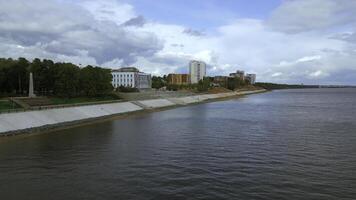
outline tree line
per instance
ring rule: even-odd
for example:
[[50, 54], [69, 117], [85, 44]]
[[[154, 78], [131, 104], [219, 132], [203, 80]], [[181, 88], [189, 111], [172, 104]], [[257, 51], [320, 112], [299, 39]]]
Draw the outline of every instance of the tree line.
[[68, 97], [85, 96], [98, 96], [105, 95], [111, 92], [113, 88], [111, 83], [112, 79], [111, 70], [103, 68], [91, 66], [81, 67], [71, 63], [54, 62], [47, 59], [41, 60], [37, 58], [32, 61], [29, 61], [24, 58], [15, 59], [7, 58], [9, 59], [0, 58], [0, 92], [1, 96], [10, 95], [24, 96], [28, 94], [29, 82], [29, 75], [32, 71], [34, 82], [34, 87], [36, 95]]
[[295, 84], [281, 84], [271, 83], [259, 82], [255, 84], [255, 85], [263, 88], [269, 90], [287, 89], [295, 89], [312, 88], [319, 88], [319, 86], [317, 85], [307, 85], [299, 84], [301, 85]]
[[183, 85], [170, 84], [168, 83], [168, 79], [166, 75], [162, 76], [164, 77], [157, 76], [153, 76], [152, 79], [152, 88], [156, 89], [160, 89], [161, 88], [166, 87], [167, 90], [172, 91], [176, 91], [185, 89], [186, 90], [196, 90], [199, 92], [204, 92], [211, 88], [211, 81], [209, 77], [205, 77], [204, 79], [199, 81], [199, 83], [195, 84], [181, 84]]

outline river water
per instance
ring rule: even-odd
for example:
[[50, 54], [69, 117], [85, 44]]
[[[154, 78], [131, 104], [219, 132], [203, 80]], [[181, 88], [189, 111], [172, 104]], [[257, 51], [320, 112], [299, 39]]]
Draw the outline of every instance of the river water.
[[0, 199], [8, 200], [15, 199], [49, 199], [53, 200], [86, 199], [183, 199], [267, 199], [271, 200], [284, 199], [300, 199], [331, 200], [356, 199], [356, 89], [309, 89], [307, 90], [285, 90], [253, 95], [238, 99], [196, 105], [158, 112], [145, 114], [88, 125], [25, 138], [5, 140], [0, 143]]

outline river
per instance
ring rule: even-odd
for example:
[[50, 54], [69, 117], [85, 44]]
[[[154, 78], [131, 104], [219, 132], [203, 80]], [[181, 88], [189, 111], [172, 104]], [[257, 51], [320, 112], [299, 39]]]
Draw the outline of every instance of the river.
[[117, 119], [24, 138], [7, 139], [0, 142], [0, 199], [8, 200], [15, 199], [49, 199], [53, 200], [88, 199], [98, 200], [103, 199], [236, 199], [266, 199], [270, 200], [283, 199], [351, 200], [356, 198], [356, 89], [299, 89], [297, 90], [283, 90], [253, 95], [242, 98], [177, 108], [153, 113], [140, 114], [123, 119]]

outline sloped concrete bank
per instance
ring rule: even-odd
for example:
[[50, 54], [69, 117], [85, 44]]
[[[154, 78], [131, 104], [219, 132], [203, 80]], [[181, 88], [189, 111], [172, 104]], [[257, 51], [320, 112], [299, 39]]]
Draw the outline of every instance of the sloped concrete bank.
[[130, 113], [147, 110], [167, 108], [177, 106], [182, 106], [197, 103], [199, 103], [210, 100], [216, 100], [241, 95], [245, 95], [264, 92], [267, 90], [257, 90], [253, 91], [233, 92], [226, 93], [200, 95], [176, 98], [147, 100], [118, 103], [73, 107], [52, 109], [46, 110], [34, 111], [15, 113], [0, 114], [0, 136], [8, 136], [26, 133], [30, 133], [36, 130], [44, 130], [52, 128], [76, 124], [84, 122], [93, 121], [102, 118], [128, 113]]

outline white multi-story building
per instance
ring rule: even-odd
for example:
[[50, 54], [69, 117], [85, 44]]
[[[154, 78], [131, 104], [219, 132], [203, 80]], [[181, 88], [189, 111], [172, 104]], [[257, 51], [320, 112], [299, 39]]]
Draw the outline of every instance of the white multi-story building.
[[112, 70], [112, 75], [113, 79], [112, 80], [112, 84], [114, 88], [117, 88], [121, 86], [134, 88], [143, 89], [151, 88], [151, 76], [152, 75], [141, 72], [136, 68], [134, 67], [124, 67], [126, 68], [121, 68], [117, 70]]
[[194, 61], [190, 61], [189, 66], [189, 73], [190, 83], [193, 84], [197, 83], [201, 80], [206, 76], [206, 64], [204, 62], [198, 61], [192, 60]]
[[246, 74], [245, 79], [249, 81], [251, 83], [249, 84], [253, 84], [252, 85], [256, 83], [256, 74]]

